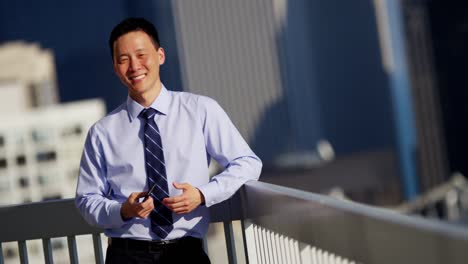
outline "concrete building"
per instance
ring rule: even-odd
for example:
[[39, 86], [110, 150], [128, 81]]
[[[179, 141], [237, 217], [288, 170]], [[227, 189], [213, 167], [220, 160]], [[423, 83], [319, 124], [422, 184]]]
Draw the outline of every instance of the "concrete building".
[[10, 42], [0, 45], [0, 99], [1, 97], [0, 111], [20, 111], [46, 105], [58, 104], [59, 98], [56, 77], [56, 72], [53, 51], [43, 49], [37, 44], [31, 44], [18, 41], [16, 42]]
[[[57, 91], [55, 66], [52, 51], [42, 50], [38, 45], [19, 42], [0, 45], [0, 206], [65, 198], [72, 198], [75, 192], [81, 154], [88, 129], [92, 124], [105, 115], [106, 111], [104, 101], [97, 99], [62, 104], [58, 104], [59, 98]], [[66, 238], [52, 239], [56, 263], [68, 263]], [[31, 263], [43, 263], [42, 248], [41, 241], [30, 241], [28, 245], [28, 250], [31, 255]], [[16, 243], [6, 243], [3, 248], [6, 263], [19, 263], [17, 247]], [[80, 252], [80, 259], [84, 263], [92, 262], [93, 256], [92, 250], [87, 249]], [[85, 237], [77, 237], [77, 244], [85, 245], [92, 239]]]
[[[98, 99], [72, 103], [52, 105], [27, 111], [0, 115], [0, 204], [5, 205], [65, 198], [72, 198], [75, 192], [81, 154], [85, 138], [88, 130], [91, 125], [105, 114], [104, 102]], [[56, 254], [56, 263], [68, 263], [66, 238], [53, 239], [54, 254]], [[43, 263], [41, 241], [34, 241], [28, 244], [28, 250], [31, 255], [31, 263]], [[17, 244], [3, 245], [6, 263], [18, 263]], [[84, 259], [93, 258], [92, 249], [81, 252], [84, 263], [89, 263]], [[81, 237], [77, 239], [78, 245], [88, 243], [92, 238]]]

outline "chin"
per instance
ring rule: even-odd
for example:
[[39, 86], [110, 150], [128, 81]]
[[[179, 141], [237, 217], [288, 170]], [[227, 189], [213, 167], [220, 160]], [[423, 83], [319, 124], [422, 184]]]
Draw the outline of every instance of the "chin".
[[130, 83], [127, 87], [128, 87], [133, 91], [137, 92], [145, 90], [145, 86], [141, 83], [134, 84]]

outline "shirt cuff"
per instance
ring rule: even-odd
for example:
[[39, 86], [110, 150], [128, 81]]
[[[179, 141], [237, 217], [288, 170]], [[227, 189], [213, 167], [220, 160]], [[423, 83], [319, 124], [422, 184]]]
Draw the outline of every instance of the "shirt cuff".
[[198, 188], [203, 195], [205, 200], [205, 206], [208, 207], [214, 205], [219, 202], [219, 199], [217, 199], [216, 194], [217, 187], [215, 182], [209, 182], [209, 183], [199, 187]]
[[122, 219], [121, 212], [121, 208], [122, 204], [115, 202], [116, 203], [112, 203], [109, 209], [109, 212], [110, 218], [112, 222], [112, 226], [116, 226], [120, 227], [124, 225], [126, 222], [126, 221]]

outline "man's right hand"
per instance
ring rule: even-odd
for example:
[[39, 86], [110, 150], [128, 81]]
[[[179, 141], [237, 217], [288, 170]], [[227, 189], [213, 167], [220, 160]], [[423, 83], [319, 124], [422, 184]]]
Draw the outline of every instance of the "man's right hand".
[[[133, 192], [128, 198], [122, 205], [120, 212], [123, 220], [127, 220], [134, 217], [147, 218], [148, 216], [154, 208], [153, 200], [151, 196], [148, 196], [148, 192]], [[138, 199], [144, 196], [146, 199], [140, 203]]]

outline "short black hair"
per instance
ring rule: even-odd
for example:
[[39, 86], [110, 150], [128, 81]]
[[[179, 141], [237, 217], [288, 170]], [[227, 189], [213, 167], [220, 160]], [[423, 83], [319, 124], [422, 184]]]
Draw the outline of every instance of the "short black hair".
[[150, 22], [143, 18], [139, 18], [129, 17], [120, 22], [119, 24], [114, 27], [110, 35], [109, 42], [109, 46], [111, 54], [112, 60], [114, 55], [113, 45], [116, 40], [123, 35], [133, 31], [142, 31], [150, 36], [156, 49], [160, 48], [160, 43], [158, 33], [156, 27]]

